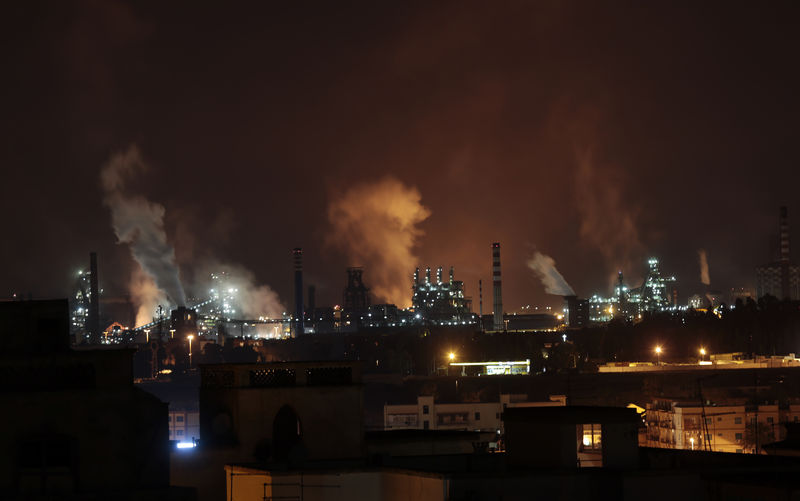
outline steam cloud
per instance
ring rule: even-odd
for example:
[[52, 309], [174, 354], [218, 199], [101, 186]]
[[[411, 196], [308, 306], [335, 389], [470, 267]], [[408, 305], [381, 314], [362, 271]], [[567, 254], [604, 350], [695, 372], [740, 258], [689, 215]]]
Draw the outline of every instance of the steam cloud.
[[144, 272], [138, 263], [132, 274], [129, 284], [129, 288], [133, 304], [137, 305], [136, 321], [135, 326], [139, 326], [144, 325], [152, 321], [157, 307], [160, 304], [166, 307], [168, 303], [165, 293], [159, 289], [152, 277]]
[[148, 281], [134, 274], [131, 283], [131, 293], [134, 298], [138, 298], [139, 310], [137, 321], [145, 314], [144, 309], [166, 299], [178, 305], [185, 305], [185, 296], [180, 281], [173, 248], [167, 241], [163, 220], [166, 209], [161, 205], [151, 202], [141, 196], [131, 194], [126, 191], [126, 181], [135, 175], [147, 169], [136, 146], [130, 146], [127, 151], [114, 155], [101, 172], [101, 180], [104, 193], [104, 203], [111, 210], [112, 224], [119, 242], [128, 244], [132, 254], [142, 271], [157, 287], [152, 287]]
[[407, 186], [393, 177], [387, 177], [379, 181], [352, 187], [341, 197], [331, 202], [328, 208], [328, 217], [331, 227], [327, 242], [346, 252], [351, 260], [366, 267], [365, 280], [370, 285], [375, 296], [385, 301], [403, 307], [411, 306], [408, 294], [408, 276], [418, 261], [412, 250], [423, 233], [417, 226], [431, 215], [431, 211], [421, 204], [421, 195], [416, 188]]
[[710, 280], [709, 269], [707, 259], [707, 252], [703, 249], [698, 249], [698, 258], [700, 269], [700, 274], [701, 282], [705, 285], [710, 285]]
[[528, 261], [528, 265], [537, 275], [548, 294], [558, 295], [562, 296], [575, 295], [573, 290], [555, 267], [555, 262], [551, 257], [536, 251], [532, 258]]
[[[225, 273], [223, 282], [226, 287], [237, 289], [236, 302], [241, 311], [235, 313], [235, 317], [241, 319], [256, 319], [263, 316], [271, 318], [280, 318], [286, 309], [280, 300], [276, 292], [266, 285], [256, 285], [255, 275], [250, 270], [238, 265], [221, 263], [211, 260], [202, 266], [203, 276], [210, 277], [212, 273]], [[221, 285], [209, 281], [201, 284], [201, 290], [207, 291], [211, 288]]]
[[580, 234], [585, 241], [599, 250], [609, 269], [609, 283], [613, 284], [617, 276], [616, 270], [624, 268], [630, 269], [634, 262], [638, 263], [642, 256], [643, 248], [636, 225], [634, 215], [624, 201], [620, 186], [620, 181], [613, 178], [614, 173], [608, 169], [604, 172], [600, 172], [592, 158], [592, 153], [589, 151], [578, 155], [578, 165], [576, 183], [576, 199], [581, 217]]
[[[101, 172], [101, 180], [104, 191], [104, 202], [111, 210], [113, 227], [119, 243], [127, 243], [138, 266], [133, 272], [129, 285], [131, 297], [137, 308], [136, 326], [151, 322], [155, 310], [159, 304], [164, 305], [166, 315], [171, 306], [182, 306], [186, 304], [185, 292], [180, 281], [174, 248], [168, 243], [164, 225], [165, 207], [126, 190], [126, 182], [147, 169], [136, 146], [131, 146], [127, 151], [114, 155]], [[264, 316], [278, 319], [285, 310], [276, 293], [266, 285], [256, 285], [254, 274], [242, 266], [219, 263], [208, 256], [200, 268], [206, 272], [201, 275], [209, 278], [212, 272], [225, 272], [225, 285], [239, 290], [236, 295], [239, 318], [254, 319]], [[191, 249], [194, 241], [190, 231], [186, 230], [180, 239], [188, 250], [184, 252], [190, 260], [195, 261]], [[227, 217], [204, 230], [219, 233], [215, 226], [229, 226]], [[200, 283], [201, 291], [207, 291], [211, 287], [211, 283]]]

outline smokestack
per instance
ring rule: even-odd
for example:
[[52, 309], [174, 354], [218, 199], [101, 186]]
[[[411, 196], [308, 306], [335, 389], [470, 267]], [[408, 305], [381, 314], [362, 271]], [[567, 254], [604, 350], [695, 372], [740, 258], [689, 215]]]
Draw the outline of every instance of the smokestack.
[[99, 343], [100, 336], [99, 323], [99, 296], [98, 277], [97, 256], [96, 252], [90, 252], [90, 302], [88, 322], [89, 338], [89, 343], [94, 344]]
[[425, 284], [426, 285], [430, 285], [431, 281], [431, 271], [429, 267], [427, 269], [426, 267]]
[[304, 332], [304, 316], [303, 293], [303, 285], [302, 272], [303, 268], [302, 259], [302, 248], [294, 248], [293, 251], [294, 270], [295, 280], [295, 337], [301, 336]]
[[780, 256], [781, 278], [781, 287], [782, 299], [790, 298], [791, 296], [789, 271], [790, 257], [789, 225], [788, 220], [788, 210], [786, 206], [780, 206], [779, 230], [780, 240]]
[[415, 270], [413, 278], [413, 284], [414, 286], [419, 285], [419, 269], [418, 266]]
[[437, 284], [441, 285], [442, 284], [442, 280], [443, 268], [441, 267], [440, 266], [437, 270]]
[[451, 266], [449, 272], [449, 281], [450, 285], [452, 285], [454, 281], [454, 268], [455, 267]]
[[482, 280], [479, 279], [479, 317], [481, 324], [481, 328], [483, 328], [483, 313], [482, 309], [483, 305], [482, 294]]
[[494, 330], [504, 330], [502, 298], [501, 277], [500, 250], [500, 242], [496, 242], [492, 244], [493, 266], [493, 283], [494, 305]]
[[787, 207], [783, 206], [780, 209], [780, 260], [788, 262], [790, 258], [789, 224], [788, 223], [788, 211]]
[[314, 312], [315, 308], [315, 285], [309, 285], [308, 288], [308, 302], [307, 300], [309, 314], [309, 318], [313, 319]]

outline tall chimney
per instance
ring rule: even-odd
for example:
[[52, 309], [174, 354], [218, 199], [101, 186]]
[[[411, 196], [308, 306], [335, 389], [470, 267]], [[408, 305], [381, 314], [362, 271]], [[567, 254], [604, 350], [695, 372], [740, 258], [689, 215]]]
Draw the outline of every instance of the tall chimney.
[[307, 291], [308, 289], [308, 296], [307, 301], [309, 313], [309, 318], [313, 318], [315, 307], [315, 285], [309, 285]]
[[96, 252], [90, 252], [90, 301], [88, 321], [89, 341], [92, 344], [98, 344], [100, 339], [99, 318], [99, 298], [98, 275], [97, 256]]
[[479, 321], [481, 326], [481, 330], [483, 330], [483, 307], [482, 286], [482, 281], [483, 280], [479, 279]]
[[788, 212], [787, 207], [783, 206], [780, 209], [780, 260], [788, 262], [790, 259], [789, 222], [788, 224]]
[[780, 257], [781, 279], [781, 289], [782, 299], [786, 299], [791, 297], [790, 282], [790, 243], [789, 234], [788, 211], [787, 206], [780, 206], [779, 230], [780, 240]]
[[303, 290], [303, 280], [302, 275], [303, 271], [302, 254], [302, 248], [294, 248], [293, 252], [295, 283], [295, 337], [301, 336], [304, 332], [304, 319]]
[[492, 243], [493, 267], [494, 310], [494, 320], [493, 324], [494, 330], [504, 330], [501, 278], [500, 249], [500, 243], [498, 242]]

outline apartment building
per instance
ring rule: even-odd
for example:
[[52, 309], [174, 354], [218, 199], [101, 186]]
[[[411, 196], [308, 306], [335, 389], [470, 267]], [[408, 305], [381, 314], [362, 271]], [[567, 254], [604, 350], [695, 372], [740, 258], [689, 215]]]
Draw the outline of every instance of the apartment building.
[[168, 415], [169, 441], [189, 442], [200, 439], [200, 420], [199, 411], [195, 409], [194, 410], [180, 409], [176, 410], [170, 409]]
[[417, 403], [404, 405], [384, 405], [384, 429], [389, 430], [407, 429], [495, 431], [500, 434], [504, 433], [502, 414], [506, 408], [527, 407], [549, 407], [566, 405], [565, 395], [551, 395], [549, 401], [539, 402], [529, 402], [525, 394], [501, 394], [498, 402], [481, 402], [437, 403], [433, 396], [417, 396]]
[[646, 446], [653, 447], [737, 453], [757, 453], [764, 444], [783, 439], [784, 429], [780, 424], [787, 422], [798, 422], [800, 418], [800, 405], [789, 405], [782, 408], [776, 404], [766, 404], [755, 406], [742, 403], [735, 405], [720, 405], [712, 404], [704, 406], [697, 402], [681, 402], [666, 400], [657, 400], [647, 405], [646, 420], [647, 427]]

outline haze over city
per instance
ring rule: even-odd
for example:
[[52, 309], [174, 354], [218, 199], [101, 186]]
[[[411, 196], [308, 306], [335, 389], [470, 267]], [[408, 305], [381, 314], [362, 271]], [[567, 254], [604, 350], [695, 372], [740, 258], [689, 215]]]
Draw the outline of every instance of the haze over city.
[[800, 3], [530, 1], [476, 2], [226, 2], [75, 0], [4, 4], [0, 18], [0, 210], [4, 217], [0, 263], [0, 499], [215, 501], [289, 500], [312, 501], [735, 500], [800, 499], [800, 228], [798, 122], [800, 114]]
[[[16, 264], [0, 271], [3, 297], [19, 294], [46, 297], [67, 295], [89, 249], [102, 255], [103, 286], [109, 295], [126, 294], [136, 267], [127, 246], [118, 244], [99, 174], [112, 158], [135, 145], [147, 167], [128, 180], [129, 194], [162, 206], [165, 233], [189, 293], [210, 260], [250, 269], [256, 284], [276, 291], [283, 304], [291, 303], [290, 248], [304, 247], [307, 283], [315, 283], [321, 304], [340, 301], [345, 266], [364, 266], [367, 285], [380, 289], [399, 285], [406, 294], [414, 266], [455, 266], [470, 296], [477, 297], [477, 279], [489, 280], [488, 242], [503, 242], [506, 303], [510, 311], [528, 304], [560, 306], [525, 265], [536, 250], [553, 258], [566, 281], [581, 295], [609, 292], [614, 274], [621, 269], [634, 283], [644, 277], [648, 256], [659, 256], [665, 269], [677, 276], [682, 297], [701, 291], [697, 251], [705, 248], [715, 288], [754, 287], [753, 267], [774, 259], [777, 205], [793, 206], [798, 177], [794, 117], [798, 113], [795, 20], [795, 5], [777, 3], [756, 12], [749, 6], [674, 4], [667, 5], [548, 3], [405, 5], [297, 5], [241, 4], [231, 9], [173, 3], [90, 2], [9, 7], [4, 16], [7, 76], [4, 80], [3, 158], [9, 178], [1, 197], [9, 237], [0, 258]], [[376, 240], [342, 245], [344, 203], [386, 231]], [[369, 197], [396, 197], [396, 213], [370, 214]], [[397, 302], [397, 293], [385, 293], [384, 301]], [[381, 244], [408, 252], [387, 253]]]

